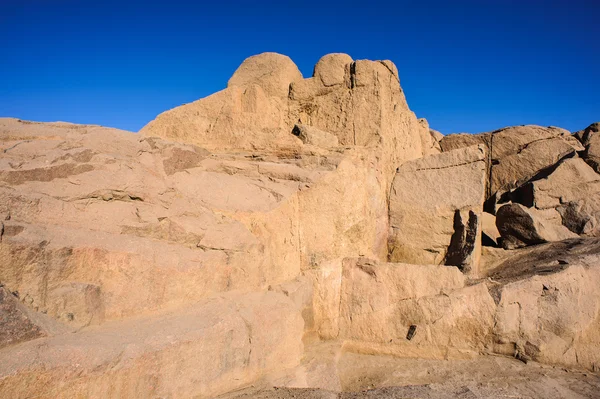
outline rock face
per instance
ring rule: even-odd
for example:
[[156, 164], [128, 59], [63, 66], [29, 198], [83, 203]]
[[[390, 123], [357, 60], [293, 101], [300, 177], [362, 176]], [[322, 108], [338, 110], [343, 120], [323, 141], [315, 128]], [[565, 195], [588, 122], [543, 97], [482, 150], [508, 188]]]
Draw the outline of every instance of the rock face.
[[466, 134], [450, 135], [446, 136], [439, 142], [443, 151], [448, 151], [476, 144], [482, 144], [487, 147], [489, 156], [488, 163], [489, 177], [487, 196], [488, 198], [495, 194], [501, 194], [509, 190], [516, 188], [557, 163], [561, 159], [574, 155], [580, 146], [572, 141], [569, 133], [563, 129], [552, 127], [545, 128], [532, 125], [503, 128], [489, 133], [474, 135]]
[[598, 222], [600, 215], [600, 176], [585, 162], [579, 158], [572, 158], [559, 163], [554, 171], [545, 178], [531, 181], [511, 193], [512, 200], [531, 207], [533, 212], [537, 212], [550, 222], [577, 235], [594, 236], [598, 235]]
[[495, 305], [484, 284], [466, 287], [462, 273], [455, 267], [429, 265], [381, 264], [363, 259], [348, 259], [344, 264], [340, 309], [341, 324], [340, 329], [341, 337], [352, 340], [354, 348], [362, 348], [362, 351], [387, 352], [402, 356], [432, 358], [460, 357], [462, 352], [481, 350], [492, 333]]
[[26, 312], [15, 297], [14, 298], [12, 293], [8, 292], [2, 287], [0, 287], [0, 348], [44, 336], [47, 334], [37, 325], [29, 319]]
[[495, 285], [490, 288], [498, 303], [495, 330], [496, 342], [495, 351], [509, 355], [515, 355], [525, 361], [532, 360], [544, 363], [574, 366], [596, 371], [600, 357], [600, 338], [598, 326], [600, 322], [600, 296], [596, 288], [599, 276], [598, 261], [600, 246], [598, 238], [567, 240], [513, 251], [498, 265], [490, 271], [489, 275]]
[[584, 145], [585, 149], [583, 156], [585, 160], [596, 172], [600, 173], [600, 121], [592, 124], [583, 130], [575, 133], [575, 137]]
[[240, 87], [247, 87], [255, 85], [260, 87], [268, 97], [279, 97], [286, 98], [289, 92], [289, 86], [291, 82], [299, 81], [303, 79], [302, 75], [295, 64], [289, 57], [275, 53], [263, 53], [263, 54], [252, 56], [246, 59], [238, 68], [230, 79], [227, 85], [228, 88], [239, 86]]
[[508, 204], [502, 206], [498, 211], [496, 219], [496, 224], [501, 237], [500, 242], [501, 246], [506, 249], [512, 249], [525, 246], [579, 237], [570, 231], [559, 223], [552, 223], [544, 213], [535, 209], [528, 209], [519, 204]]
[[[532, 126], [511, 127], [484, 134], [442, 136], [410, 111], [399, 83], [398, 68], [390, 61], [354, 60], [346, 54], [329, 54], [320, 59], [307, 80], [287, 56], [265, 53], [245, 59], [221, 92], [165, 112], [136, 134], [98, 126], [0, 119], [0, 397], [213, 397], [251, 387], [317, 388], [337, 392], [349, 386], [342, 378], [343, 357], [374, 354], [423, 359], [472, 359], [491, 354], [595, 371], [600, 368], [600, 298], [598, 294], [600, 191], [596, 154], [597, 125], [572, 135], [560, 128]], [[353, 375], [351, 381], [367, 381], [363, 375]]]
[[462, 269], [476, 271], [481, 249], [481, 217], [485, 193], [486, 175], [486, 155], [484, 146], [473, 146], [408, 162], [399, 167], [394, 179], [390, 196], [390, 225], [392, 232], [390, 237], [389, 254], [390, 261], [423, 264], [443, 264], [457, 266]]
[[291, 132], [300, 139], [305, 144], [314, 145], [318, 147], [329, 148], [336, 147], [339, 145], [337, 137], [329, 133], [313, 127], [300, 124], [296, 124]]
[[[596, 182], [599, 176], [593, 169], [593, 156], [589, 150], [592, 146], [595, 124], [573, 135], [562, 129], [553, 127], [523, 126], [501, 129], [493, 132], [474, 135], [462, 134], [445, 136], [439, 143], [444, 152], [478, 143], [484, 145], [488, 150], [487, 168], [488, 172], [485, 210], [493, 214], [502, 211], [498, 222], [505, 249], [574, 237], [578, 235], [593, 236], [597, 234], [597, 213], [600, 208], [597, 198]], [[511, 202], [527, 207], [505, 206]], [[579, 158], [580, 153], [585, 160]]]
[[315, 66], [313, 77], [304, 80], [289, 57], [271, 53], [265, 53], [247, 59], [239, 68], [229, 82], [227, 89], [208, 97], [163, 113], [141, 130], [142, 134], [192, 143], [214, 151], [243, 150], [273, 150], [278, 148], [297, 149], [303, 144], [291, 133], [297, 123], [318, 129], [337, 137], [339, 145], [377, 148], [384, 162], [387, 179], [401, 161], [420, 157], [436, 146], [428, 128], [422, 125], [408, 108], [399, 80], [397, 68], [391, 61], [354, 61], [347, 54], [330, 54], [323, 57]]
[[230, 295], [216, 298], [182, 312], [132, 320], [119, 324], [111, 324], [76, 334], [62, 335], [0, 350], [3, 361], [0, 367], [0, 391], [4, 397], [27, 397], [35, 395], [64, 398], [77, 396], [90, 397], [162, 397], [166, 396], [189, 397], [212, 397], [244, 385], [259, 377], [266, 371], [293, 366], [297, 363], [302, 353], [302, 345], [298, 338], [302, 334], [303, 320], [288, 300], [282, 294], [262, 293], [234, 297]]

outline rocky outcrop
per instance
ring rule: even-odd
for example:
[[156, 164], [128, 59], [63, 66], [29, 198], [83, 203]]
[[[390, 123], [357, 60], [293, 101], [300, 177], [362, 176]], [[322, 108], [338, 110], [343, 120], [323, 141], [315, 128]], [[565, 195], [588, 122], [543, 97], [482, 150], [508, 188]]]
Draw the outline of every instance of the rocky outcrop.
[[229, 82], [227, 89], [208, 97], [163, 113], [141, 130], [143, 135], [160, 137], [195, 144], [213, 151], [254, 150], [298, 149], [302, 144], [291, 132], [296, 124], [313, 127], [336, 136], [340, 145], [377, 148], [383, 159], [387, 178], [391, 178], [394, 169], [404, 160], [416, 158], [435, 150], [435, 141], [430, 135], [428, 126], [421, 124], [409, 109], [400, 85], [397, 67], [390, 61], [354, 61], [347, 54], [330, 54], [323, 57], [315, 66], [313, 77], [303, 80], [296, 67], [287, 57], [272, 53], [265, 53], [247, 59], [239, 68]]
[[481, 249], [481, 215], [484, 201], [486, 180], [485, 165], [486, 155], [484, 146], [473, 146], [408, 162], [399, 167], [394, 179], [390, 196], [390, 222], [391, 232], [389, 248], [389, 261], [422, 264], [443, 264], [457, 266], [464, 270], [476, 273]]
[[600, 122], [597, 122], [590, 125], [584, 130], [576, 132], [574, 135], [581, 143], [585, 148], [582, 155], [584, 160], [597, 172], [600, 173]]
[[484, 284], [465, 287], [464, 275], [455, 267], [438, 266], [432, 265], [382, 264], [364, 259], [348, 259], [344, 264], [340, 306], [340, 336], [352, 341], [351, 346], [356, 350], [379, 353], [387, 353], [409, 357], [442, 358], [467, 356], [470, 351], [482, 350], [492, 333], [495, 305]]
[[507, 355], [512, 355], [524, 361], [533, 360], [538, 362], [597, 370], [600, 359], [600, 337], [598, 328], [600, 321], [600, 296], [596, 288], [599, 276], [598, 261], [600, 246], [598, 239], [577, 239], [545, 244], [513, 251], [506, 255], [502, 262], [494, 267], [489, 273], [490, 279], [494, 284], [490, 289], [498, 304], [494, 333], [496, 337], [495, 351]]
[[0, 348], [16, 344], [22, 342], [45, 336], [47, 335], [43, 328], [30, 318], [27, 308], [19, 303], [17, 296], [18, 292], [13, 293], [8, 291], [3, 287], [0, 287]]
[[546, 177], [528, 182], [511, 194], [511, 199], [532, 208], [534, 212], [546, 215], [545, 219], [552, 220], [557, 226], [563, 226], [576, 235], [593, 236], [598, 234], [598, 225], [600, 214], [600, 176], [583, 160], [579, 158], [573, 158], [564, 161], [557, 165], [554, 171]]
[[600, 211], [599, 182], [594, 156], [597, 127], [571, 135], [559, 127], [519, 126], [477, 135], [441, 135], [408, 109], [395, 64], [389, 61], [354, 60], [346, 54], [329, 54], [318, 60], [311, 78], [304, 79], [290, 58], [270, 52], [245, 59], [221, 92], [161, 114], [138, 134], [96, 126], [0, 119], [0, 397], [214, 397], [233, 390], [265, 385], [342, 390], [345, 384], [339, 376], [341, 353], [364, 353], [435, 359], [472, 358], [486, 353], [596, 371], [600, 361], [598, 274], [595, 267], [600, 251], [598, 240], [580, 237], [598, 235]]
[[230, 295], [215, 298], [186, 310], [111, 324], [73, 334], [63, 334], [0, 350], [0, 394], [4, 397], [29, 397], [33, 396], [67, 398], [76, 396], [91, 397], [163, 397], [167, 396], [190, 397], [213, 397], [249, 383], [270, 371], [295, 366], [302, 355], [301, 337], [303, 328], [302, 319], [285, 295], [266, 292], [238, 296]]
[[227, 86], [228, 88], [235, 87], [249, 87], [255, 85], [261, 88], [267, 97], [277, 97], [286, 98], [289, 92], [289, 86], [291, 82], [299, 81], [303, 79], [302, 75], [295, 64], [289, 57], [275, 53], [263, 53], [263, 54], [252, 56], [244, 60], [229, 80]]
[[560, 224], [560, 222], [551, 220], [552, 212], [545, 212], [534, 209], [529, 209], [519, 204], [509, 204], [501, 206], [496, 216], [496, 224], [501, 237], [499, 241], [501, 246], [506, 249], [511, 249], [553, 241], [558, 241], [571, 238], [576, 238], [576, 235]]
[[293, 129], [291, 133], [301, 139], [304, 144], [314, 145], [318, 147], [329, 148], [337, 147], [339, 145], [337, 137], [329, 133], [313, 127], [305, 125], [300, 124], [296, 124]]
[[362, 353], [385, 354], [407, 357], [452, 359], [476, 356], [480, 353], [494, 353], [515, 357], [525, 362], [532, 360], [543, 363], [596, 370], [600, 359], [598, 325], [600, 321], [600, 296], [595, 288], [600, 277], [597, 265], [600, 251], [600, 244], [597, 239], [577, 239], [545, 244], [505, 252], [503, 259], [486, 273], [487, 279], [467, 282], [457, 268], [431, 265], [385, 264], [363, 258], [344, 261], [340, 302], [340, 337], [346, 339], [345, 348]]
[[581, 149], [579, 143], [573, 141], [568, 132], [563, 129], [552, 127], [545, 128], [533, 125], [527, 125], [504, 128], [488, 133], [473, 135], [467, 134], [447, 135], [439, 142], [443, 151], [448, 151], [476, 144], [482, 144], [487, 147], [489, 156], [488, 161], [488, 168], [489, 178], [486, 198], [501, 194], [520, 186], [541, 173], [546, 173], [548, 169], [561, 160], [575, 155], [577, 151]]

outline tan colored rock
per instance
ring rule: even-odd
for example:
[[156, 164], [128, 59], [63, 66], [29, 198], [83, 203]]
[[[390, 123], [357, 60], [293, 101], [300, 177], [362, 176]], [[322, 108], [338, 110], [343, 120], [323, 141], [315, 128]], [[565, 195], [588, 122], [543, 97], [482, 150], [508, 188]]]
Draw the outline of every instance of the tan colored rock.
[[275, 53], [263, 53], [248, 58], [241, 64], [230, 79], [227, 86], [229, 88], [234, 86], [245, 87], [256, 85], [260, 87], [268, 97], [274, 97], [287, 98], [289, 91], [290, 83], [302, 80], [302, 75], [296, 65], [289, 57]]
[[[100, 128], [87, 132], [75, 125], [48, 125], [48, 130], [56, 139], [32, 139], [31, 129], [46, 126], [9, 120], [9, 131], [17, 146], [3, 154], [1, 171], [27, 170], [68, 163], [73, 166], [88, 165], [90, 172], [74, 174], [49, 174], [42, 179], [34, 175], [22, 179], [17, 190], [6, 184], [0, 187], [0, 215], [11, 215], [0, 243], [0, 262], [8, 267], [0, 268], [0, 279], [13, 290], [21, 292], [27, 306], [45, 312], [73, 328], [181, 307], [220, 292], [238, 289], [259, 290], [296, 279], [302, 271], [325, 270], [327, 264], [340, 265], [345, 256], [386, 257], [388, 221], [385, 180], [382, 162], [376, 150], [356, 148], [332, 153], [315, 148], [291, 156], [287, 153], [211, 154], [197, 147]], [[306, 326], [324, 336], [338, 334], [330, 322], [330, 299], [314, 296], [314, 322]], [[328, 291], [328, 279], [313, 279], [317, 292]], [[41, 157], [34, 149], [43, 145], [44, 153]], [[180, 160], [176, 155], [182, 152], [191, 157]]]
[[491, 246], [498, 246], [498, 239], [500, 238], [500, 234], [496, 225], [496, 216], [486, 212], [482, 212], [482, 232], [483, 236], [482, 239], [484, 245]]
[[495, 304], [486, 287], [482, 284], [464, 288], [464, 277], [456, 267], [430, 265], [382, 264], [362, 259], [348, 259], [344, 264], [340, 309], [340, 336], [353, 341], [352, 350], [388, 353], [408, 357], [443, 358], [467, 355], [483, 349], [491, 339], [495, 308]]
[[270, 371], [295, 366], [302, 356], [302, 319], [290, 301], [284, 295], [272, 293], [257, 293], [244, 295], [230, 295], [216, 298], [179, 312], [109, 324], [75, 334], [64, 334], [0, 350], [0, 396], [5, 397], [47, 397], [66, 398], [78, 396], [87, 397], [188, 397], [211, 398], [254, 381]]
[[495, 195], [500, 195], [521, 185], [545, 172], [559, 161], [575, 155], [576, 151], [580, 150], [580, 144], [573, 141], [569, 133], [564, 129], [553, 127], [546, 128], [533, 125], [506, 127], [492, 132], [473, 135], [464, 133], [445, 136], [440, 142], [443, 151], [448, 151], [476, 144], [484, 144], [488, 149], [489, 157], [488, 161], [489, 179], [486, 198], [490, 198]]
[[458, 149], [472, 146], [477, 145], [485, 145], [489, 150], [490, 144], [490, 133], [475, 134], [465, 133], [460, 133], [456, 134], [450, 134], [445, 136], [439, 141], [442, 151], [445, 152], [452, 151]]
[[341, 53], [333, 53], [324, 56], [316, 63], [314, 70], [313, 77], [320, 80], [323, 86], [327, 87], [337, 85], [345, 84], [346, 70], [353, 60], [349, 55]]
[[562, 161], [551, 174], [544, 178], [530, 182], [514, 192], [512, 196], [520, 202], [546, 212], [558, 211], [559, 217], [557, 223], [566, 227], [575, 234], [581, 234], [591, 236], [598, 234], [600, 213], [600, 176], [583, 159], [575, 158]]
[[534, 208], [527, 208], [519, 204], [508, 204], [499, 208], [496, 218], [496, 225], [501, 236], [500, 243], [503, 248], [508, 249], [513, 249], [528, 245], [533, 245], [547, 242], [564, 240], [570, 238], [576, 238], [577, 235], [568, 230], [566, 227], [561, 225], [559, 220], [552, 220], [553, 215], [556, 219], [558, 215], [550, 209], [550, 212], [539, 211]]
[[318, 147], [327, 148], [337, 147], [339, 145], [337, 137], [331, 134], [310, 126], [300, 124], [296, 124], [291, 133], [301, 139], [304, 144], [314, 145]]
[[290, 133], [292, 127], [287, 121], [287, 101], [283, 98], [267, 95], [262, 87], [256, 84], [244, 86], [232, 85], [226, 89], [205, 98], [162, 113], [139, 132], [143, 135], [150, 137], [155, 136], [199, 146], [212, 151], [285, 148], [283, 149], [293, 149], [301, 145], [300, 141]]
[[481, 216], [485, 192], [485, 150], [483, 146], [473, 146], [405, 163], [399, 167], [393, 182], [390, 198], [390, 225], [392, 230], [389, 248], [390, 261], [423, 264], [446, 264], [458, 266], [476, 273], [481, 249]]
[[585, 148], [583, 153], [583, 157], [588, 164], [597, 172], [600, 173], [600, 121], [592, 124], [583, 130], [575, 133], [575, 137], [578, 138]]
[[422, 143], [424, 150], [424, 155], [438, 154], [442, 152], [439, 143], [438, 139], [439, 135], [443, 137], [440, 133], [429, 128], [429, 124], [425, 118], [420, 118], [418, 121], [421, 128], [425, 131], [429, 131], [429, 137], [423, 133], [422, 137], [423, 137]]
[[27, 312], [22, 305], [20, 306], [17, 298], [15, 298], [13, 293], [9, 292], [3, 287], [0, 286], [0, 348], [22, 342], [41, 337], [47, 335], [45, 331], [39, 326], [34, 323], [28, 316]]
[[430, 128], [429, 130], [432, 137], [439, 143], [445, 136], [440, 132], [436, 130]]
[[[493, 160], [491, 175], [490, 189], [492, 193], [499, 192], [503, 192], [520, 186], [541, 172], [557, 163], [561, 160], [574, 155], [576, 150], [566, 141], [561, 137], [555, 137], [531, 142], [517, 152], [503, 157], [495, 165]], [[493, 140], [498, 140], [495, 135]]]
[[545, 363], [579, 367], [591, 370], [595, 368], [600, 360], [600, 316], [600, 298], [596, 289], [600, 281], [596, 256], [578, 264], [570, 265], [564, 270], [552, 274], [536, 275], [523, 280], [508, 284], [502, 288], [496, 323], [495, 332], [501, 344], [513, 346], [519, 358]]
[[[218, 152], [236, 150], [299, 151], [300, 142], [291, 132], [296, 124], [308, 125], [336, 136], [341, 146], [369, 147], [380, 152], [383, 162], [385, 181], [383, 185], [389, 187], [394, 170], [403, 161], [434, 152], [435, 141], [427, 129], [418, 122], [415, 116], [408, 108], [399, 81], [397, 68], [391, 61], [352, 61], [347, 55], [335, 54], [324, 56], [317, 65], [313, 77], [299, 81], [287, 57], [273, 54], [263, 54], [246, 60], [232, 79], [227, 89], [208, 97], [163, 113], [141, 130], [144, 136], [156, 136], [193, 144]], [[272, 76], [263, 72], [259, 66], [262, 62], [274, 64], [264, 69], [279, 71]], [[289, 96], [282, 96], [284, 84], [289, 84]], [[271, 83], [280, 89], [271, 90]]]

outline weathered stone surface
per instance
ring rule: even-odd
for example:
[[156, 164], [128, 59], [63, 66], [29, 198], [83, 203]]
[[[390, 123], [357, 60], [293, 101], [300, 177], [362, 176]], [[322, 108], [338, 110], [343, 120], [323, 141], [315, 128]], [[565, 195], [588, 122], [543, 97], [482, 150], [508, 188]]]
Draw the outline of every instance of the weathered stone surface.
[[575, 137], [581, 142], [586, 149], [583, 153], [583, 157], [588, 164], [597, 172], [600, 173], [600, 121], [592, 124], [583, 130], [575, 133]]
[[[295, 279], [302, 270], [314, 270], [329, 262], [340, 264], [343, 257], [364, 255], [375, 257], [386, 256], [388, 219], [383, 167], [376, 151], [365, 149], [348, 150], [343, 153], [299, 153], [290, 159], [287, 154], [264, 153], [221, 155], [210, 154], [199, 148], [97, 127], [87, 128], [76, 125], [34, 124], [9, 120], [3, 120], [11, 148], [0, 158], [2, 171], [28, 170], [64, 163], [89, 166], [89, 172], [65, 176], [61, 174], [42, 179], [27, 178], [15, 188], [5, 182], [0, 189], [0, 215], [9, 215], [0, 244], [0, 278], [12, 291], [19, 291], [26, 306], [45, 312], [71, 326], [77, 327], [185, 305], [215, 293], [237, 289], [256, 290]], [[326, 334], [327, 315], [317, 313], [314, 328]], [[190, 158], [178, 159], [178, 151], [190, 154]], [[42, 157], [35, 152], [36, 145], [45, 149]]]
[[353, 345], [354, 350], [379, 352], [411, 357], [438, 358], [460, 356], [482, 349], [490, 339], [494, 322], [495, 304], [484, 284], [464, 287], [464, 277], [456, 267], [430, 265], [380, 264], [362, 259], [348, 259], [344, 264], [340, 309], [340, 337], [355, 341]]
[[506, 249], [512, 249], [521, 247], [531, 245], [577, 237], [576, 235], [560, 224], [560, 220], [556, 220], [558, 215], [554, 210], [542, 211], [532, 208], [527, 208], [519, 204], [507, 204], [499, 208], [496, 217], [496, 224], [501, 237], [500, 242], [501, 246]]
[[[243, 150], [282, 150], [297, 151], [301, 143], [291, 132], [295, 124], [308, 125], [336, 136], [340, 145], [377, 148], [380, 152], [385, 170], [385, 186], [390, 183], [394, 169], [403, 161], [416, 158], [435, 150], [435, 140], [409, 109], [399, 83], [397, 67], [390, 61], [353, 60], [345, 54], [332, 54], [324, 56], [316, 65], [313, 78], [299, 79], [288, 57], [269, 53], [250, 58], [242, 64], [232, 79], [227, 89], [208, 97], [163, 113], [141, 130], [144, 135], [161, 137], [198, 145], [213, 151]], [[262, 62], [275, 65], [266, 67], [265, 71], [273, 71], [272, 76], [263, 72], [260, 66]], [[289, 96], [281, 96], [285, 85], [289, 85]], [[270, 86], [273, 81], [277, 89]]]
[[247, 384], [271, 371], [296, 365], [302, 354], [302, 319], [292, 303], [282, 294], [270, 293], [254, 293], [243, 295], [230, 295], [214, 298], [204, 303], [179, 312], [109, 324], [75, 334], [64, 334], [0, 350], [0, 396], [5, 397], [49, 397], [66, 398], [79, 396], [86, 397], [188, 397], [209, 398]]
[[600, 245], [597, 239], [578, 239], [545, 244], [509, 252], [504, 261], [490, 271], [490, 278], [498, 285], [493, 288], [499, 304], [496, 319], [495, 334], [497, 338], [497, 346], [495, 350], [508, 355], [514, 355], [525, 361], [532, 360], [540, 362], [596, 370], [600, 361], [600, 336], [598, 327], [600, 322], [600, 296], [597, 289], [600, 276], [598, 265]]
[[546, 177], [538, 180], [531, 181], [511, 194], [514, 200], [544, 212], [556, 212], [559, 216], [556, 224], [564, 226], [575, 234], [593, 236], [598, 234], [600, 213], [600, 177], [583, 159], [575, 158], [565, 160], [559, 164], [553, 172]]
[[15, 298], [12, 293], [7, 291], [5, 288], [0, 286], [0, 348], [21, 342], [45, 336], [45, 332], [29, 318], [27, 314], [19, 304], [18, 299]]
[[501, 194], [507, 191], [518, 187], [540, 174], [545, 173], [559, 161], [568, 157], [573, 157], [580, 148], [579, 144], [572, 141], [571, 136], [566, 130], [554, 127], [546, 128], [532, 125], [503, 128], [492, 132], [473, 135], [463, 133], [446, 136], [439, 142], [443, 151], [448, 151], [476, 144], [483, 144], [487, 147], [489, 156], [488, 163], [488, 169], [489, 179], [486, 198]]
[[313, 77], [321, 81], [322, 85], [326, 87], [345, 84], [346, 72], [346, 67], [354, 61], [349, 55], [341, 53], [333, 53], [324, 56], [316, 63], [314, 70]]
[[445, 136], [439, 140], [440, 146], [443, 152], [451, 151], [462, 148], [478, 145], [485, 145], [489, 150], [490, 146], [491, 133], [476, 134], [462, 133], [457, 134], [450, 134]]
[[290, 83], [302, 80], [302, 75], [293, 61], [287, 56], [275, 53], [263, 53], [248, 58], [240, 65], [228, 82], [228, 88], [233, 86], [248, 87], [255, 85], [259, 86], [267, 96], [271, 96], [285, 98], [288, 96]]
[[[312, 77], [305, 80], [289, 57], [267, 52], [244, 61], [222, 92], [161, 114], [138, 134], [95, 126], [0, 119], [0, 280], [7, 290], [0, 289], [0, 347], [0, 396], [14, 397], [211, 397], [246, 385], [280, 381], [287, 386], [340, 391], [345, 384], [338, 376], [341, 351], [435, 358], [463, 358], [489, 352], [592, 370], [598, 368], [598, 283], [596, 242], [564, 240], [545, 247], [544, 242], [597, 233], [600, 214], [599, 175], [593, 170], [594, 127], [572, 136], [563, 129], [524, 125], [478, 135], [441, 136], [410, 111], [400, 86], [397, 67], [390, 61], [353, 60], [346, 54], [330, 54], [318, 61]], [[484, 268], [479, 268], [483, 235], [494, 246], [499, 236], [506, 249], [537, 243], [537, 247], [509, 251], [489, 247]], [[313, 349], [302, 356], [302, 343], [320, 339], [338, 340], [324, 343], [325, 358]], [[414, 263], [384, 263], [382, 259]]]
[[[337, 373], [335, 376], [341, 381], [342, 391], [311, 387], [299, 387], [275, 384], [266, 384], [261, 387], [254, 386], [226, 395], [223, 399], [414, 399], [454, 399], [458, 398], [481, 399], [521, 398], [534, 399], [559, 398], [563, 399], [582, 398], [596, 399], [600, 386], [600, 381], [595, 373], [569, 372], [562, 367], [549, 367], [533, 362], [525, 363], [514, 359], [497, 356], [478, 357], [474, 359], [419, 359], [357, 353], [342, 351], [336, 362]], [[322, 376], [327, 376], [323, 369]]]
[[488, 246], [497, 246], [500, 234], [496, 225], [496, 216], [493, 215], [487, 212], [482, 212], [482, 241], [483, 245]]
[[[576, 151], [572, 146], [561, 137], [556, 137], [537, 141], [530, 142], [517, 152], [503, 157], [496, 164], [493, 158], [492, 165], [490, 187], [491, 193], [503, 192], [520, 186], [537, 175], [546, 171], [561, 160], [574, 155]], [[498, 140], [494, 135], [493, 143]]]
[[436, 130], [430, 128], [429, 130], [432, 137], [439, 143], [445, 136], [440, 132]]
[[296, 124], [291, 132], [301, 140], [303, 143], [325, 148], [337, 147], [339, 143], [337, 137], [329, 133], [313, 127], [305, 125], [300, 124]]
[[418, 121], [421, 127], [425, 131], [429, 131], [430, 136], [430, 140], [423, 140], [424, 151], [424, 155], [438, 154], [442, 152], [439, 143], [440, 138], [444, 136], [441, 133], [434, 130], [430, 129], [428, 122], [425, 118], [420, 118]]
[[483, 146], [473, 146], [405, 163], [399, 167], [393, 182], [390, 198], [390, 226], [392, 230], [389, 248], [390, 261], [423, 264], [450, 264], [475, 272], [480, 255], [481, 237], [480, 222], [485, 192], [485, 151]]

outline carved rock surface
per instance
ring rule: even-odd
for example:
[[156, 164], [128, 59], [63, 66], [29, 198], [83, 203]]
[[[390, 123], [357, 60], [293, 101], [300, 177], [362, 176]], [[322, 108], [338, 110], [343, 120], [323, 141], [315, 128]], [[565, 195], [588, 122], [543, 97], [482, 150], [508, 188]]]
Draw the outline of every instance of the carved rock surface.
[[298, 362], [302, 354], [301, 339], [303, 322], [290, 300], [281, 294], [269, 292], [217, 297], [182, 311], [110, 324], [74, 334], [63, 334], [0, 350], [0, 356], [3, 360], [0, 365], [0, 394], [4, 397], [29, 397], [33, 396], [66, 398], [78, 396], [89, 397], [213, 397], [249, 383], [270, 371], [293, 366]]
[[314, 127], [300, 124], [296, 124], [293, 128], [292, 133], [302, 140], [303, 143], [325, 148], [337, 147], [339, 143], [337, 137], [327, 132], [321, 130]]
[[486, 176], [485, 171], [485, 148], [481, 146], [472, 146], [408, 162], [399, 167], [393, 182], [390, 198], [390, 223], [392, 231], [390, 239], [389, 252], [390, 261], [423, 264], [448, 264], [476, 272], [480, 254], [481, 238], [480, 221], [485, 193]]
[[485, 285], [464, 287], [464, 277], [456, 267], [429, 265], [414, 265], [394, 263], [381, 264], [363, 259], [347, 259], [344, 264], [340, 306], [340, 337], [355, 341], [353, 347], [369, 351], [412, 357], [439, 358], [456, 356], [483, 348], [492, 332], [495, 304]]

